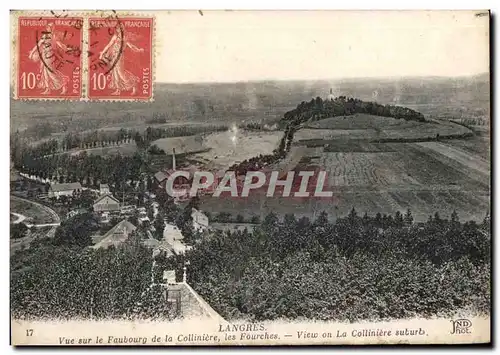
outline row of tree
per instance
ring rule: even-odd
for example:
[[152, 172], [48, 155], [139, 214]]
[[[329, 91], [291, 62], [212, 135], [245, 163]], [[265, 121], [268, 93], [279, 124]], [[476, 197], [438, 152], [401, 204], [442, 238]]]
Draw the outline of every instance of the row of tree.
[[[139, 153], [137, 153], [132, 156], [110, 156], [88, 155], [84, 153], [74, 156], [66, 154], [48, 156], [41, 158], [34, 158], [30, 151], [25, 151], [13, 162], [15, 167], [18, 171], [44, 179], [55, 180], [60, 183], [69, 182], [79, 182], [89, 187], [98, 187], [100, 183], [110, 183], [118, 189], [122, 188], [126, 183], [131, 184], [137, 183], [144, 180], [144, 178], [149, 171], [146, 158]], [[151, 179], [145, 182], [151, 185]]]
[[162, 127], [157, 128], [148, 126], [145, 130], [127, 129], [122, 129], [115, 131], [94, 130], [90, 132], [82, 133], [67, 133], [60, 139], [53, 138], [39, 143], [35, 146], [31, 147], [22, 138], [20, 133], [16, 132], [11, 135], [11, 156], [14, 157], [19, 154], [21, 150], [29, 150], [29, 154], [34, 158], [44, 157], [48, 155], [65, 152], [76, 149], [87, 149], [103, 147], [115, 146], [127, 143], [135, 142], [139, 148], [148, 148], [150, 143], [158, 139], [170, 137], [180, 137], [213, 132], [224, 131], [228, 129], [227, 125], [223, 124], [214, 124], [212, 125], [193, 125]]

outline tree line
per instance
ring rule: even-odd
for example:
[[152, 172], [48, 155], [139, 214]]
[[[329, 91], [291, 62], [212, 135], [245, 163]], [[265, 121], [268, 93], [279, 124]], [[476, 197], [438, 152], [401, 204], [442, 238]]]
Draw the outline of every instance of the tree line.
[[429, 316], [463, 310], [485, 314], [489, 313], [490, 295], [489, 285], [490, 269], [490, 225], [488, 217], [480, 224], [473, 221], [461, 222], [455, 212], [447, 219], [436, 213], [423, 223], [414, 223], [411, 211], [389, 215], [361, 216], [353, 209], [349, 215], [330, 223], [325, 212], [314, 221], [289, 215], [280, 220], [272, 213], [254, 231], [218, 232], [210, 238], [204, 239], [186, 256], [190, 261], [188, 281], [203, 298], [226, 319], [260, 320], [304, 317], [310, 319], [349, 321]]
[[126, 183], [133, 184], [141, 181], [144, 174], [149, 173], [147, 158], [136, 152], [133, 156], [109, 156], [89, 155], [85, 152], [75, 156], [67, 154], [55, 155], [38, 158], [33, 157], [29, 151], [24, 151], [13, 163], [14, 167], [20, 172], [61, 183], [70, 182], [80, 182], [82, 185], [95, 188], [101, 183], [110, 183], [117, 189], [123, 188]]
[[24, 150], [29, 152], [32, 157], [36, 158], [77, 149], [87, 149], [114, 146], [135, 142], [138, 147], [142, 149], [147, 149], [152, 141], [163, 138], [188, 136], [228, 130], [228, 126], [224, 124], [213, 124], [211, 125], [201, 125], [197, 126], [193, 125], [161, 127], [148, 127], [142, 130], [130, 129], [122, 129], [115, 131], [94, 130], [90, 132], [78, 133], [67, 133], [60, 139], [53, 138], [36, 144], [35, 146], [30, 146], [22, 137], [20, 133], [16, 132], [11, 135], [11, 155], [13, 159], [19, 152]]
[[10, 292], [11, 316], [17, 319], [37, 320], [88, 319], [100, 320], [119, 319], [127, 320], [142, 319], [150, 319], [169, 320], [175, 318], [175, 312], [164, 299], [164, 290], [159, 286], [151, 287], [152, 259], [151, 251], [140, 244], [139, 238], [135, 235], [118, 247], [96, 250], [75, 245], [58, 245], [49, 239], [42, 239], [32, 242], [29, 249], [19, 251], [11, 256], [11, 283]]
[[325, 118], [340, 116], [349, 116], [358, 113], [364, 113], [377, 116], [392, 117], [397, 119], [414, 120], [424, 122], [425, 120], [424, 115], [421, 113], [406, 107], [391, 105], [384, 105], [373, 102], [366, 102], [356, 98], [349, 98], [345, 96], [341, 96], [328, 100], [324, 100], [320, 97], [313, 98], [310, 102], [303, 101], [294, 109], [285, 113], [282, 121], [287, 122], [302, 123], [311, 120], [317, 120]]

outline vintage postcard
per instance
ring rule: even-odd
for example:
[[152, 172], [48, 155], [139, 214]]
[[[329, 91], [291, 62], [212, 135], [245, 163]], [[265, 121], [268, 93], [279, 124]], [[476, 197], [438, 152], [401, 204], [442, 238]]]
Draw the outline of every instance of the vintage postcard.
[[10, 212], [10, 285], [11, 341], [13, 345], [115, 346], [144, 345], [233, 345], [466, 344], [491, 342], [491, 252], [490, 13], [486, 11], [181, 11], [49, 10], [11, 11]]

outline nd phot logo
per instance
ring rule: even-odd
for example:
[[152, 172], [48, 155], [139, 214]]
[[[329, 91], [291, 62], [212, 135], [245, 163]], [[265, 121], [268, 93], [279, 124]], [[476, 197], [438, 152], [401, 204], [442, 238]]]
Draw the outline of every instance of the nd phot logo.
[[451, 320], [452, 325], [452, 329], [451, 334], [469, 334], [472, 323], [470, 320], [466, 319], [459, 319], [457, 320]]

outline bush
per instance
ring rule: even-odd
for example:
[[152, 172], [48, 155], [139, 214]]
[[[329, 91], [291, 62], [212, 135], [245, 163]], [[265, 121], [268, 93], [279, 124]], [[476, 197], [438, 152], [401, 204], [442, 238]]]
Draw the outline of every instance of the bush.
[[22, 221], [21, 223], [13, 224], [11, 224], [10, 233], [11, 240], [12, 239], [17, 239], [21, 238], [25, 236], [28, 230], [28, 227]]

